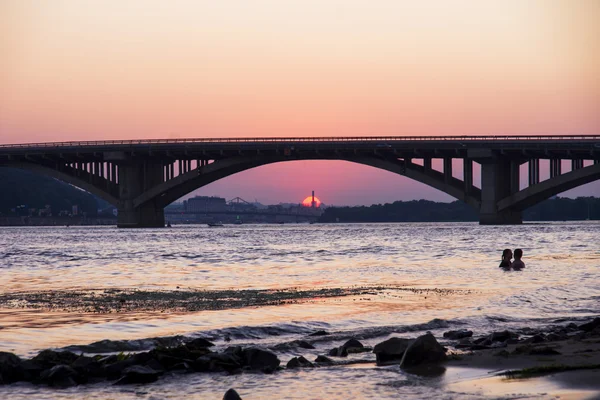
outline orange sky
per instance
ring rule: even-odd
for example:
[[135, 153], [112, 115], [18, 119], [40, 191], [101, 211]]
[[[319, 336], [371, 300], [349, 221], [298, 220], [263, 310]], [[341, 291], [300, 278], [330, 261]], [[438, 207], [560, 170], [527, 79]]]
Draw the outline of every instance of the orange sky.
[[[176, 137], [498, 134], [600, 134], [600, 0], [412, 0], [301, 0], [206, 1], [104, 0], [1, 0], [0, 5], [0, 143], [44, 141]], [[261, 167], [207, 186], [200, 193], [273, 201], [301, 201], [314, 188], [325, 203], [368, 203], [414, 198], [449, 199], [435, 190], [388, 173], [340, 162], [301, 162]], [[600, 194], [600, 185], [592, 184], [573, 192]]]

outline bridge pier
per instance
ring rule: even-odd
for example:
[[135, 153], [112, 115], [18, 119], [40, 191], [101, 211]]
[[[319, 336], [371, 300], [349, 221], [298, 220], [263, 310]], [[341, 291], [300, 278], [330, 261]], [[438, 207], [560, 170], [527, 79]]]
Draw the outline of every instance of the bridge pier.
[[153, 163], [146, 160], [139, 160], [123, 157], [118, 162], [119, 199], [117, 221], [118, 228], [142, 228], [165, 227], [164, 209], [153, 202], [148, 202], [141, 205], [135, 206], [134, 200], [145, 191], [150, 188], [163, 182], [164, 176], [163, 165], [160, 163]]
[[522, 212], [518, 210], [498, 210], [498, 202], [502, 199], [515, 193], [519, 190], [519, 171], [520, 161], [497, 156], [496, 157], [478, 160], [481, 164], [481, 204], [479, 218], [480, 225], [497, 225], [522, 224]]

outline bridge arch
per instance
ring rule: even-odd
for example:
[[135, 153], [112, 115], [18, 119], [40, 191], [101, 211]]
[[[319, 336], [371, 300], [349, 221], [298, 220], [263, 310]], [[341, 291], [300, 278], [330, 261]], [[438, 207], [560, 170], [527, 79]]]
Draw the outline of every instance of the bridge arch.
[[62, 171], [42, 164], [23, 162], [13, 163], [7, 166], [11, 168], [16, 168], [26, 170], [57, 179], [86, 191], [100, 198], [117, 207], [119, 204], [119, 200], [117, 196], [101, 188], [100, 186], [108, 187], [112, 186], [110, 182], [103, 185], [99, 185], [96, 183], [90, 182], [90, 176], [84, 171], [77, 171], [83, 176], [79, 177], [67, 171]]
[[433, 170], [425, 171], [423, 167], [403, 160], [360, 155], [352, 156], [325, 157], [316, 155], [317, 156], [300, 157], [272, 156], [259, 158], [242, 156], [223, 159], [187, 172], [151, 188], [134, 199], [133, 204], [136, 208], [152, 202], [157, 207], [164, 207], [185, 195], [197, 189], [223, 178], [257, 167], [281, 162], [307, 160], [331, 160], [346, 161], [385, 170], [425, 184], [441, 191], [457, 199], [465, 202], [477, 210], [481, 200], [481, 194], [478, 188], [473, 187], [470, 194], [465, 192], [463, 182], [458, 179], [445, 180], [443, 173]]
[[600, 163], [595, 164], [560, 175], [555, 176], [549, 179], [523, 189], [516, 193], [503, 199], [498, 202], [498, 211], [502, 211], [510, 209], [521, 211], [555, 195], [574, 188], [594, 181], [600, 179]]

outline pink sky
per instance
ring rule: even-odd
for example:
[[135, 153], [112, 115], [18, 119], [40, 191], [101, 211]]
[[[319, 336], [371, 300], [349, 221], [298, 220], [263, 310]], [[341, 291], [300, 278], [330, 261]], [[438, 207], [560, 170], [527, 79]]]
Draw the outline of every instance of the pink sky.
[[[594, 0], [435, 0], [411, 1], [389, 0], [312, 0], [196, 1], [4, 0], [0, 2], [0, 143], [48, 141], [144, 138], [260, 136], [433, 135], [476, 134], [600, 134], [600, 1]], [[443, 193], [387, 172], [341, 162], [307, 161], [266, 166], [230, 177], [201, 189], [199, 193], [271, 202], [299, 202], [314, 189], [326, 204], [366, 204], [419, 198], [450, 200]], [[597, 182], [568, 193], [600, 195], [600, 186]]]

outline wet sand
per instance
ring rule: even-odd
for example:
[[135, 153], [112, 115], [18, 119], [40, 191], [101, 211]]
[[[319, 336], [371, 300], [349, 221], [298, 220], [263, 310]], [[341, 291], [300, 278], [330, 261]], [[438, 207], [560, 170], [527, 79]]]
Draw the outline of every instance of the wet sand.
[[455, 351], [446, 365], [451, 372], [454, 368], [455, 380], [448, 383], [448, 390], [460, 392], [474, 392], [487, 396], [504, 396], [511, 398], [600, 399], [600, 331], [596, 329], [590, 332], [574, 334], [571, 339], [533, 343], [515, 343], [502, 348], [477, 350], [466, 352]]

